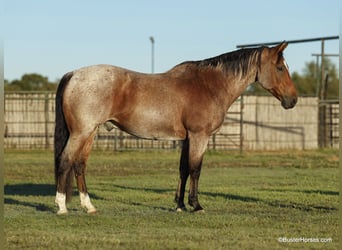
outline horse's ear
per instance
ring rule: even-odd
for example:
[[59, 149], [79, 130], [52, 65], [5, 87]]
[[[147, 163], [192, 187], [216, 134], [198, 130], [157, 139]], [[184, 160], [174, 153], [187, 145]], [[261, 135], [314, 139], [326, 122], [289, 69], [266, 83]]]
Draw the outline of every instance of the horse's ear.
[[274, 47], [271, 47], [270, 50], [270, 56], [272, 57], [272, 61], [275, 63], [277, 63], [280, 58], [281, 58], [283, 53], [282, 53], [285, 49], [287, 47], [288, 43], [286, 43], [285, 41], [283, 42], [278, 45]]
[[274, 47], [273, 46], [274, 51], [278, 54], [285, 50], [285, 49], [288, 45], [288, 43], [286, 43], [285, 41], [283, 42], [278, 45]]
[[262, 53], [263, 58], [267, 58], [272, 60], [275, 63], [279, 60], [281, 56], [283, 51], [284, 51], [288, 44], [284, 41], [276, 46], [264, 49]]

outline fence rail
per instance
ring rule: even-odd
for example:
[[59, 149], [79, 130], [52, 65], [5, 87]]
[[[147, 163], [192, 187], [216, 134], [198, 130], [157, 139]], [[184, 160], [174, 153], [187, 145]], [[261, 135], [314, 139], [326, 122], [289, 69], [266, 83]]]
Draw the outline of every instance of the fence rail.
[[[210, 138], [208, 145], [210, 149], [235, 150], [259, 150], [270, 149], [274, 150], [292, 148], [305, 149], [318, 147], [318, 133], [319, 129], [318, 118], [318, 110], [319, 104], [317, 98], [300, 98], [296, 107], [288, 111], [283, 110], [275, 98], [268, 96], [245, 96], [236, 101], [231, 107], [219, 132]], [[55, 94], [50, 92], [18, 92], [16, 93], [5, 93], [5, 123], [4, 144], [5, 148], [18, 148], [22, 149], [39, 148], [53, 149], [53, 138], [55, 122]], [[93, 148], [106, 150], [163, 149], [176, 149], [180, 147], [180, 141], [155, 141], [139, 139], [115, 128], [109, 133], [104, 126], [99, 126]], [[324, 104], [326, 108], [326, 147], [338, 147], [339, 129], [339, 103], [336, 101]]]

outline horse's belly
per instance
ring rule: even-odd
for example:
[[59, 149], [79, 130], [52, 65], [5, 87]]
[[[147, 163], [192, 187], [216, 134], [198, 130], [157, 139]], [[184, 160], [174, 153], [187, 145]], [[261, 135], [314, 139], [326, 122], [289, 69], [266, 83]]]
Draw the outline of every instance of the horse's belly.
[[130, 133], [140, 138], [146, 139], [157, 140], [183, 140], [186, 139], [178, 135], [172, 135], [168, 133], [155, 132], [150, 133], [150, 132], [147, 133], [143, 131], [140, 131], [136, 132]]
[[172, 129], [168, 129], [165, 127], [162, 128], [157, 125], [151, 124], [142, 124], [144, 125], [138, 127], [134, 126], [126, 127], [121, 129], [125, 131], [140, 138], [158, 140], [181, 140], [185, 139], [185, 135]]
[[118, 124], [121, 129], [129, 133], [138, 137], [147, 139], [166, 140], [183, 140], [186, 136], [186, 132], [184, 128], [181, 123], [176, 121], [176, 120], [166, 116], [162, 111], [153, 111], [149, 110], [139, 114], [133, 114], [129, 117], [124, 120], [118, 121]]

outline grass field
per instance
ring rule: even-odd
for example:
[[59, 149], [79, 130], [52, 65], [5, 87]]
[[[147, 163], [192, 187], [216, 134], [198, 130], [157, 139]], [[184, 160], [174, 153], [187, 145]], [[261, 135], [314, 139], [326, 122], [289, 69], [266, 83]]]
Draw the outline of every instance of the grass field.
[[92, 200], [99, 212], [94, 215], [88, 215], [80, 208], [77, 194], [68, 206], [70, 214], [63, 216], [57, 216], [54, 201], [55, 192], [53, 170], [53, 156], [51, 151], [5, 151], [5, 208], [5, 249], [337, 249], [339, 216], [338, 207], [338, 152], [334, 150], [309, 151], [251, 152], [240, 154], [232, 152], [207, 152], [204, 160], [199, 190], [199, 199], [205, 209], [205, 213], [175, 213], [173, 200], [178, 179], [178, 164], [179, 152], [160, 151], [142, 152], [91, 152], [87, 172], [88, 187]]

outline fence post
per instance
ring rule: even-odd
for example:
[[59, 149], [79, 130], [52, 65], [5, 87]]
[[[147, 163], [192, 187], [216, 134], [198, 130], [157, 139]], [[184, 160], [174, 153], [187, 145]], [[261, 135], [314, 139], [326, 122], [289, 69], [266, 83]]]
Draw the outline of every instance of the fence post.
[[244, 100], [243, 95], [241, 95], [240, 102], [240, 154], [243, 153], [243, 142], [244, 138], [243, 133], [243, 116], [244, 104]]
[[49, 148], [49, 132], [48, 128], [49, 120], [49, 94], [46, 92], [44, 96], [44, 110], [45, 126], [45, 148]]
[[216, 135], [215, 133], [212, 137], [213, 146], [213, 150], [216, 150]]
[[117, 141], [118, 137], [117, 133], [117, 129], [115, 127], [114, 132], [114, 151], [117, 151]]

